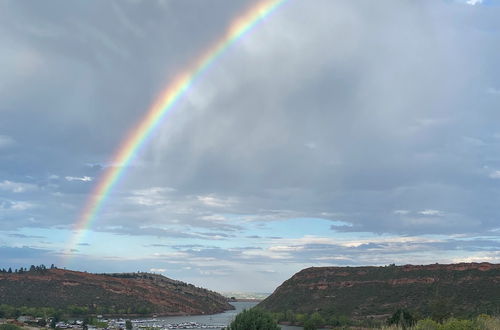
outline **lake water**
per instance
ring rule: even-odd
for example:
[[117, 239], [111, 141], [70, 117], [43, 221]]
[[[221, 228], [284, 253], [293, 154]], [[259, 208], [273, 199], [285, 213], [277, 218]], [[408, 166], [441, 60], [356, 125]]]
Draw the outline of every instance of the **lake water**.
[[[141, 323], [141, 325], [162, 328], [167, 328], [168, 325], [175, 325], [192, 322], [201, 326], [194, 327], [191, 329], [206, 329], [207, 327], [213, 329], [220, 329], [229, 325], [236, 315], [245, 309], [253, 308], [258, 303], [254, 302], [231, 302], [231, 304], [235, 306], [236, 309], [217, 314], [211, 315], [178, 316], [166, 317], [158, 317], [153, 321], [149, 321], [145, 323]], [[302, 329], [301, 327], [281, 326], [282, 330], [293, 330]], [[206, 326], [204, 328], [200, 325]]]

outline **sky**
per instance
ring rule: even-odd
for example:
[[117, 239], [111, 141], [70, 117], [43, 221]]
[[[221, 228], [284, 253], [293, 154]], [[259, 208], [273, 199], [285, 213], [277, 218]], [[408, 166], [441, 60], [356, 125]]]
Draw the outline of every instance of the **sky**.
[[221, 292], [270, 292], [292, 275], [305, 267], [472, 262], [500, 262], [500, 60], [500, 7], [496, 0], [336, 0], [289, 0], [227, 49], [190, 89], [163, 120], [124, 171], [82, 239], [71, 245], [77, 220], [104, 171], [112, 165], [112, 155], [166, 86], [224, 34], [230, 23], [257, 1], [135, 0], [55, 0], [51, 2], [0, 0], [0, 267], [18, 268], [41, 263], [91, 272], [153, 272]]

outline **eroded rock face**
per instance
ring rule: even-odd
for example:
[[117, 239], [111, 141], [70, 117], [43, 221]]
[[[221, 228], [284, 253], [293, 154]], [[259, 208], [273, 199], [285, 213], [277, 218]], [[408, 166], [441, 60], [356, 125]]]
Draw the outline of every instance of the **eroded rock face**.
[[326, 310], [356, 318], [361, 318], [376, 315], [383, 317], [391, 314], [399, 308], [406, 308], [424, 315], [430, 315], [434, 306], [445, 306], [454, 316], [477, 314], [484, 312], [494, 312], [500, 310], [500, 265], [485, 263], [462, 263], [445, 265], [440, 264], [375, 267], [315, 267], [302, 270], [278, 287], [273, 294], [261, 303], [260, 307], [277, 312], [291, 311], [308, 313], [319, 310]]
[[78, 306], [99, 309], [99, 314], [118, 314], [122, 312], [167, 315], [198, 314], [209, 314], [218, 313], [234, 307], [227, 303], [227, 299], [217, 293], [159, 275], [143, 273], [107, 274], [94, 274], [58, 269], [47, 269], [42, 272], [12, 273], [0, 273], [0, 301], [5, 304], [17, 306], [64, 308], [68, 306]]

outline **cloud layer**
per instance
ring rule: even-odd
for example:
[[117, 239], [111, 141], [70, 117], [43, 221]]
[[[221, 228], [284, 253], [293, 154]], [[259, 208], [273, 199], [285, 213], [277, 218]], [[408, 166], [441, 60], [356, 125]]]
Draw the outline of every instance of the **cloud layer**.
[[500, 7], [477, 1], [318, 1], [314, 3], [290, 0], [232, 47], [204, 75], [152, 134], [104, 205], [81, 245], [68, 252], [73, 226], [91, 190], [108, 165], [114, 151], [168, 82], [223, 33], [230, 22], [254, 2], [217, 0], [209, 2], [159, 1], [94, 1], [45, 3], [5, 1], [0, 4], [0, 158], [0, 245], [7, 256], [1, 266], [25, 266], [36, 258], [51, 263], [69, 262], [68, 267], [76, 267], [84, 261], [91, 272], [150, 270], [219, 290], [270, 290], [294, 272], [311, 265], [455, 262], [462, 260], [498, 261], [499, 136], [500, 70], [496, 56], [499, 51]]

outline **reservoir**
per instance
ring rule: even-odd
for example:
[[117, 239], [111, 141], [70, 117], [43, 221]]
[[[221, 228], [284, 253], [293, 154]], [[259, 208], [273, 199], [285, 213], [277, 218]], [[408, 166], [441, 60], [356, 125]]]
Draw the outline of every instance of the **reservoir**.
[[[230, 302], [236, 309], [217, 314], [209, 315], [179, 316], [163, 317], [159, 317], [153, 320], [150, 319], [146, 320], [137, 320], [134, 325], [134, 328], [148, 327], [152, 327], [160, 329], [220, 329], [229, 325], [236, 315], [245, 309], [253, 308], [257, 303], [255, 302]], [[292, 330], [303, 329], [300, 327], [293, 327], [280, 325], [281, 329], [286, 330]]]

